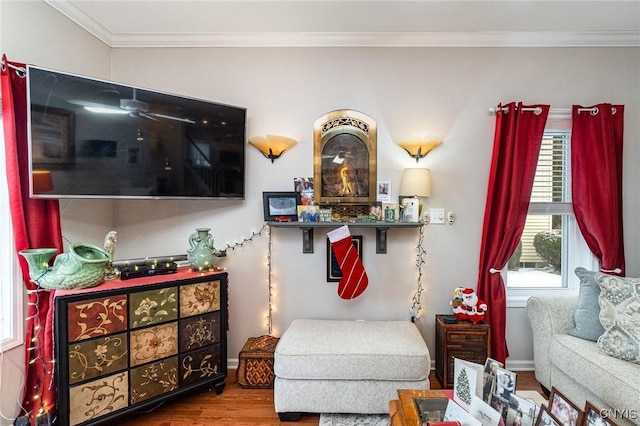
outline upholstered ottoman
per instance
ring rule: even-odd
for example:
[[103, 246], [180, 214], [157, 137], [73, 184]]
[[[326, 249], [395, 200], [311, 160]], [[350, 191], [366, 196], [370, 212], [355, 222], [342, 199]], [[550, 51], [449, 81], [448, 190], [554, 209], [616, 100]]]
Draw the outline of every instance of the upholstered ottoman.
[[421, 334], [413, 323], [406, 321], [357, 321], [300, 319], [293, 321], [281, 337], [274, 354], [274, 403], [281, 420], [298, 420], [301, 413], [387, 413], [390, 400], [397, 398], [397, 390], [402, 388], [415, 389], [429, 389], [430, 354]]

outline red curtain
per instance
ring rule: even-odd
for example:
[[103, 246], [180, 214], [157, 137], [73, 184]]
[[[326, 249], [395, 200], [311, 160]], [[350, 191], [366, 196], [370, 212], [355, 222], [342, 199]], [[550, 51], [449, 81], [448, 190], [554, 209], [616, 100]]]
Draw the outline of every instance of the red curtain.
[[622, 212], [622, 168], [624, 105], [599, 104], [588, 108], [574, 105], [572, 111], [572, 196], [574, 213], [581, 232], [592, 253], [599, 259], [602, 270], [611, 273], [625, 274], [625, 265]]
[[[9, 62], [3, 55], [1, 79], [3, 122], [11, 214], [17, 251], [32, 248], [52, 247], [62, 251], [62, 240], [58, 200], [38, 200], [29, 198], [29, 175], [27, 133], [27, 112], [26, 81], [23, 64]], [[53, 370], [53, 333], [50, 313], [54, 292], [37, 291], [37, 286], [29, 280], [28, 266], [20, 255], [20, 263], [28, 298], [28, 315], [26, 323], [26, 380], [23, 396], [23, 409], [31, 418], [31, 422], [35, 425], [35, 416], [49, 413], [52, 417], [55, 411], [56, 391]]]
[[500, 271], [505, 266], [517, 247], [524, 227], [541, 144], [549, 109], [549, 105], [538, 105], [526, 106], [521, 103], [510, 103], [506, 105], [499, 105], [496, 120], [493, 153], [485, 212], [479, 266], [479, 275], [477, 289], [478, 297], [486, 302], [488, 307], [485, 320], [491, 327], [491, 357], [503, 363], [508, 356], [508, 350], [505, 337], [506, 311], [506, 293]]

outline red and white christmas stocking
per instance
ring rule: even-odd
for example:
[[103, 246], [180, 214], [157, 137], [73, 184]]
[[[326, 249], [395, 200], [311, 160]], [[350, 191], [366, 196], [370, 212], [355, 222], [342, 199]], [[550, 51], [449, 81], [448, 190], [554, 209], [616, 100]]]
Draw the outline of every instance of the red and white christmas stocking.
[[359, 296], [368, 287], [368, 277], [365, 270], [356, 248], [353, 244], [348, 226], [345, 225], [327, 233], [329, 239], [342, 273], [342, 277], [339, 283], [338, 290], [338, 295], [344, 299], [352, 299]]

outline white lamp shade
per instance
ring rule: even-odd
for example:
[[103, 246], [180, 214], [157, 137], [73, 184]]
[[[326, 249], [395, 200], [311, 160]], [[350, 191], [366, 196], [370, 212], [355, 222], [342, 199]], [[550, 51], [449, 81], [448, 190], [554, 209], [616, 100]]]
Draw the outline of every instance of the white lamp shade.
[[403, 173], [400, 188], [400, 195], [405, 196], [427, 197], [431, 196], [431, 178], [430, 169], [418, 168], [406, 168]]

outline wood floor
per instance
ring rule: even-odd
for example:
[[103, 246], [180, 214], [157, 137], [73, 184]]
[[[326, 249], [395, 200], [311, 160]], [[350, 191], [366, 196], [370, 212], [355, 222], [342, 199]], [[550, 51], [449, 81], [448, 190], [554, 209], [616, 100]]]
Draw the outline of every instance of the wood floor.
[[[198, 389], [170, 400], [150, 411], [130, 415], [122, 421], [118, 421], [118, 426], [201, 426], [218, 425], [225, 426], [260, 425], [264, 426], [285, 424], [289, 426], [318, 425], [320, 416], [316, 414], [306, 414], [297, 422], [281, 423], [274, 410], [273, 389], [244, 389], [239, 387], [236, 381], [236, 370], [229, 370], [225, 388], [222, 394], [216, 395], [215, 391], [210, 391], [206, 388]], [[517, 372], [517, 390], [535, 390], [540, 392], [540, 386], [535, 380], [533, 372]], [[433, 371], [430, 380], [432, 389], [440, 389], [440, 384]]]

